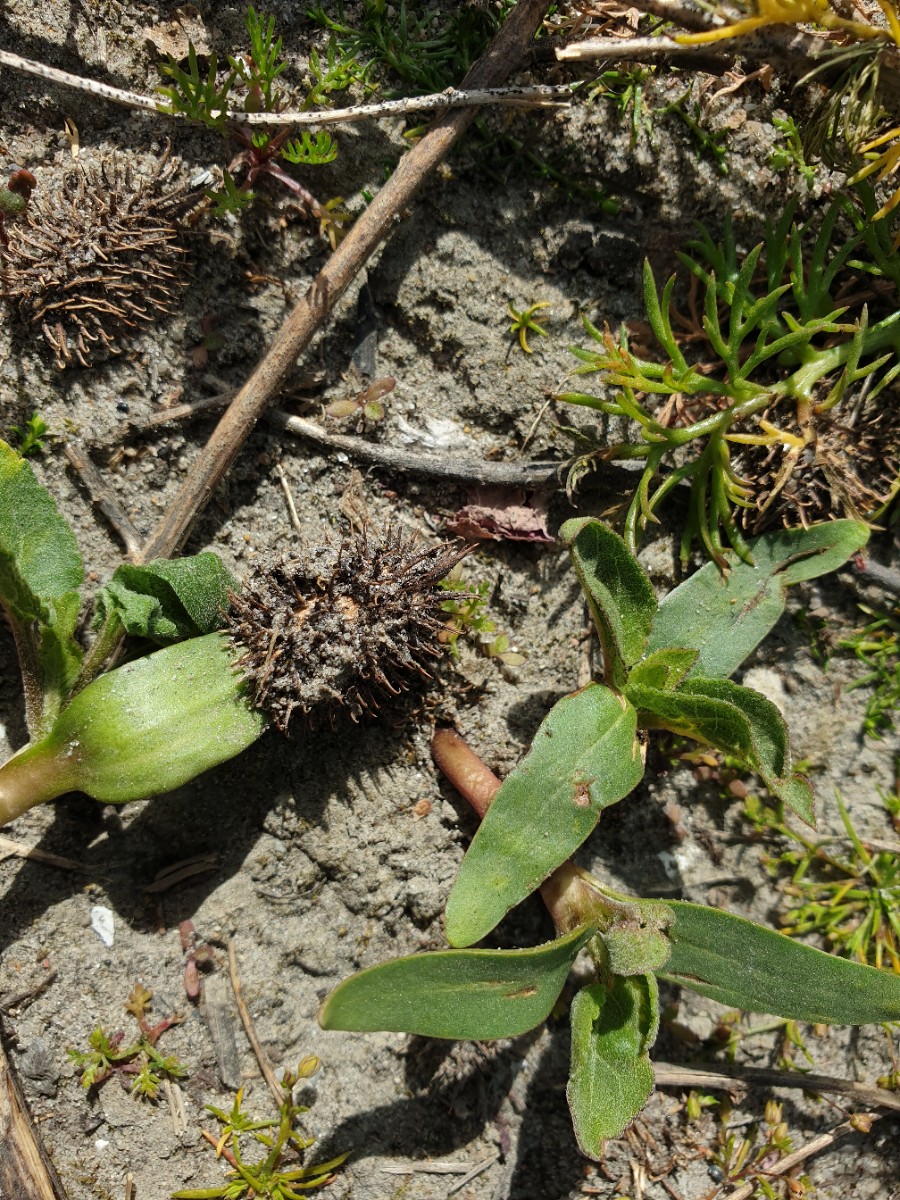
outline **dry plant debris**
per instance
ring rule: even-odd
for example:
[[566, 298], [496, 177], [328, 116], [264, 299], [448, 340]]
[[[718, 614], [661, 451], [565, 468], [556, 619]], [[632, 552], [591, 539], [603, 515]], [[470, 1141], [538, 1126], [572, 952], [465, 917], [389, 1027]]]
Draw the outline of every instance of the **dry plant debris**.
[[248, 678], [255, 705], [264, 709], [278, 729], [285, 732], [295, 711], [304, 715], [321, 705], [332, 714], [343, 709], [354, 719], [379, 708], [378, 695], [398, 694], [414, 674], [428, 676], [427, 665], [441, 654], [436, 641], [446, 622], [441, 610], [447, 595], [437, 585], [466, 551], [448, 544], [425, 548], [399, 531], [386, 531], [381, 537], [365, 530], [337, 546], [325, 546], [258, 571], [232, 599], [227, 625], [237, 646], [245, 651], [239, 661]]
[[177, 218], [186, 205], [186, 186], [176, 183], [177, 166], [165, 153], [145, 175], [136, 175], [131, 165], [108, 159], [86, 167], [72, 166], [58, 184], [39, 184], [28, 208], [9, 230], [9, 246], [0, 260], [3, 295], [27, 324], [39, 327], [60, 368], [76, 363], [85, 366], [119, 352], [117, 342], [128, 333], [172, 311], [176, 297], [184, 285], [184, 248], [180, 245]]

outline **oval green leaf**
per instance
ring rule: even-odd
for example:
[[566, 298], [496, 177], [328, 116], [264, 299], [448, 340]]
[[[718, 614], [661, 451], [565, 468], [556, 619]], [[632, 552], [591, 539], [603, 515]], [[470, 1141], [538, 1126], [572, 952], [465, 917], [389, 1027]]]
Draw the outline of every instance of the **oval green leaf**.
[[657, 604], [652, 585], [621, 537], [595, 518], [578, 518], [565, 522], [560, 530], [560, 537], [569, 548], [576, 573], [587, 597], [590, 610], [602, 644], [606, 682], [614, 687], [623, 688], [630, 667], [643, 656]]
[[649, 636], [648, 653], [674, 647], [698, 650], [698, 656], [689, 674], [707, 677], [729, 677], [772, 628], [784, 611], [786, 586], [834, 571], [868, 541], [868, 527], [858, 521], [838, 520], [795, 530], [781, 530], [765, 534], [749, 543], [754, 563], [743, 562], [733, 553], [727, 554], [727, 574], [709, 562], [660, 602]]
[[324, 1029], [403, 1032], [441, 1038], [483, 1040], [516, 1036], [535, 1027], [549, 1015], [563, 987], [574, 959], [595, 931], [592, 926], [583, 927], [542, 946], [520, 950], [454, 950], [414, 955], [367, 968], [341, 983], [326, 1000], [317, 1018]]
[[571, 1015], [572, 1034], [570, 1075], [567, 1096], [577, 1140], [582, 1153], [599, 1160], [604, 1140], [619, 1136], [640, 1112], [652, 1092], [654, 1077], [648, 1051], [657, 1037], [659, 1021], [658, 992], [653, 975], [615, 977], [611, 991], [598, 984], [584, 988], [573, 1000]]
[[95, 678], [62, 712], [47, 737], [24, 753], [44, 761], [54, 756], [64, 774], [67, 790], [81, 790], [99, 800], [114, 803], [138, 799], [169, 791], [208, 769], [235, 756], [257, 739], [267, 726], [267, 719], [247, 703], [243, 679], [235, 664], [236, 653], [224, 635], [214, 633], [168, 647]]
[[489, 933], [510, 909], [523, 900], [581, 845], [596, 826], [601, 810], [626, 796], [643, 777], [643, 758], [636, 732], [636, 711], [623, 696], [601, 685], [595, 683], [557, 702], [540, 727], [528, 754], [503, 783], [480, 826], [462, 864], [447, 905], [445, 921], [447, 940], [454, 946], [469, 946]]
[[900, 1020], [900, 975], [833, 956], [730, 913], [681, 901], [666, 901], [676, 918], [668, 930], [672, 953], [660, 976], [729, 1006], [806, 1022], [853, 1025]]

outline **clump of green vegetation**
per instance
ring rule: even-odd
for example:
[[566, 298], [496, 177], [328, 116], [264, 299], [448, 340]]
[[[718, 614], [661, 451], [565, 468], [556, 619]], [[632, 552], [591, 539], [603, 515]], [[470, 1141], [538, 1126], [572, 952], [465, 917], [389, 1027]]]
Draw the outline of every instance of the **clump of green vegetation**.
[[889, 613], [878, 613], [862, 605], [862, 610], [873, 618], [863, 629], [839, 641], [838, 646], [853, 653], [867, 668], [866, 674], [849, 685], [848, 690], [863, 687], [870, 687], [874, 689], [867, 703], [864, 724], [865, 733], [872, 738], [880, 739], [884, 733], [894, 728], [897, 710], [900, 705], [900, 607]]
[[[390, 5], [378, 0], [367, 0], [357, 25], [349, 24], [340, 3], [336, 16], [330, 15], [321, 4], [306, 10], [309, 16], [332, 35], [329, 52], [337, 60], [352, 64], [362, 85], [370, 92], [385, 90], [386, 97], [435, 93], [460, 84], [468, 69], [476, 62], [515, 5], [511, 0], [485, 6], [473, 4], [439, 5], [420, 9], [404, 1]], [[488, 119], [480, 115], [475, 122], [473, 141], [477, 147], [472, 161], [477, 169], [505, 184], [511, 171], [525, 169], [563, 192], [567, 198], [577, 196], [596, 206], [605, 215], [614, 215], [620, 207], [603, 186], [586, 178], [577, 147], [571, 145], [549, 155], [536, 151], [533, 138], [519, 138], [507, 128], [498, 131]], [[407, 131], [411, 137], [421, 131], [416, 129]]]
[[334, 55], [345, 62], [364, 62], [361, 72], [371, 89], [375, 87], [371, 80], [373, 74], [392, 77], [405, 86], [408, 94], [431, 94], [456, 85], [479, 57], [514, 5], [511, 0], [487, 7], [472, 5], [451, 5], [430, 7], [420, 10], [403, 0], [389, 6], [382, 0], [366, 0], [358, 26], [346, 22], [341, 3], [336, 17], [329, 15], [321, 4], [307, 8], [307, 15], [333, 35]]
[[[170, 56], [162, 71], [172, 82], [157, 89], [165, 98], [160, 110], [181, 115], [238, 142], [242, 149], [223, 176], [223, 188], [206, 190], [215, 216], [239, 212], [253, 203], [253, 184], [262, 176], [272, 177], [291, 191], [321, 221], [328, 223], [329, 209], [317, 202], [305, 188], [280, 165], [280, 161], [303, 166], [320, 166], [334, 161], [339, 150], [328, 132], [310, 133], [304, 130], [292, 140], [289, 125], [270, 133], [240, 122], [234, 111], [277, 114], [285, 108], [288, 98], [277, 85], [288, 65], [282, 56], [282, 39], [276, 36], [274, 16], [259, 13], [250, 5], [245, 18], [249, 47], [243, 54], [228, 57], [228, 71], [221, 71], [215, 51], [210, 56], [207, 71], [200, 69], [195, 47], [190, 43], [186, 69]], [[361, 77], [352, 60], [329, 52], [323, 60], [314, 50], [308, 59], [313, 84], [301, 108], [327, 103], [331, 92], [343, 90]], [[240, 170], [240, 181], [232, 174]]]
[[709, 1174], [718, 1184], [732, 1188], [752, 1184], [754, 1197], [758, 1200], [802, 1200], [810, 1194], [811, 1180], [798, 1168], [780, 1177], [773, 1174], [773, 1168], [794, 1149], [783, 1114], [782, 1105], [774, 1100], [767, 1101], [762, 1121], [735, 1128], [732, 1124], [733, 1106], [731, 1100], [692, 1093], [688, 1101], [688, 1115], [693, 1120], [700, 1120], [704, 1108], [715, 1108], [716, 1132], [713, 1146], [706, 1152]]
[[[601, 395], [566, 391], [559, 399], [625, 420], [622, 439], [603, 446], [601, 436], [571, 467], [569, 482], [573, 488], [582, 474], [600, 461], [632, 459], [646, 463], [624, 521], [626, 543], [634, 550], [641, 534], [682, 482], [690, 484], [689, 511], [680, 548], [685, 561], [696, 537], [710, 557], [721, 563], [726, 543], [746, 558], [746, 536], [774, 523], [805, 524], [837, 513], [874, 520], [900, 488], [900, 412], [878, 399], [900, 374], [900, 317], [896, 305], [900, 260], [887, 220], [873, 226], [874, 194], [863, 184], [855, 198], [838, 195], [820, 221], [797, 222], [793, 204], [767, 231], [765, 240], [743, 254], [729, 224], [718, 242], [704, 230], [679, 257], [692, 278], [685, 314], [674, 305], [675, 275], [659, 290], [649, 263], [644, 266], [644, 299], [648, 323], [662, 353], [654, 359], [632, 351], [624, 330], [618, 337], [583, 320], [587, 331], [599, 348], [572, 348], [581, 365], [574, 374], [599, 376]], [[884, 290], [863, 304], [864, 282], [875, 276]]]
[[81, 1083], [86, 1090], [99, 1085], [116, 1073], [132, 1078], [131, 1093], [144, 1100], [157, 1101], [164, 1080], [176, 1081], [186, 1076], [187, 1070], [176, 1057], [163, 1055], [157, 1048], [157, 1041], [164, 1032], [183, 1019], [179, 1016], [166, 1018], [152, 1026], [148, 1018], [153, 993], [136, 983], [125, 1006], [138, 1023], [140, 1034], [132, 1044], [123, 1047], [124, 1033], [108, 1035], [100, 1025], [89, 1035], [87, 1052], [69, 1048], [67, 1054], [81, 1073]]
[[440, 638], [447, 646], [452, 658], [459, 659], [459, 637], [474, 637], [479, 650], [488, 657], [512, 666], [520, 665], [526, 661], [525, 655], [510, 648], [510, 640], [507, 634], [499, 631], [496, 622], [487, 614], [488, 600], [492, 588], [489, 581], [484, 580], [473, 583], [464, 577], [461, 567], [457, 565], [440, 584], [441, 589], [454, 595], [442, 603], [441, 608], [449, 617]]
[[[783, 839], [788, 846], [766, 858], [766, 865], [772, 876], [782, 879], [781, 890], [788, 903], [782, 921], [784, 932], [791, 936], [820, 935], [833, 952], [900, 974], [900, 854], [893, 850], [869, 850], [856, 831], [839, 793], [837, 803], [846, 838], [815, 838], [794, 828], [786, 822], [782, 806], [752, 796], [747, 799], [744, 811], [761, 837]], [[900, 809], [900, 796], [879, 794], [889, 816]]]
[[[255, 1119], [243, 1110], [243, 1088], [239, 1089], [229, 1113], [210, 1105], [206, 1106], [222, 1127], [218, 1135], [203, 1130], [204, 1139], [215, 1148], [216, 1158], [224, 1158], [232, 1167], [231, 1177], [222, 1185], [208, 1188], [180, 1190], [172, 1194], [172, 1200], [243, 1200], [254, 1196], [262, 1200], [298, 1200], [310, 1190], [322, 1187], [333, 1181], [336, 1169], [349, 1157], [346, 1152], [323, 1163], [304, 1165], [304, 1156], [315, 1140], [302, 1135], [298, 1127], [299, 1119], [309, 1108], [293, 1103], [294, 1087], [319, 1071], [320, 1061], [314, 1056], [306, 1056], [294, 1072], [285, 1072], [281, 1082], [283, 1094], [277, 1119]], [[247, 1146], [263, 1153], [251, 1161], [248, 1157]]]

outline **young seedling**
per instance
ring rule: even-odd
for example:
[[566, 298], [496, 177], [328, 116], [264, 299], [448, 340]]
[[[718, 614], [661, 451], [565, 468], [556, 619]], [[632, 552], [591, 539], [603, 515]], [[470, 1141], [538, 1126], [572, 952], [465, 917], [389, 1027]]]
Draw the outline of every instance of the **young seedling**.
[[186, 1076], [187, 1070], [175, 1057], [162, 1055], [157, 1048], [157, 1041], [165, 1031], [184, 1019], [180, 1016], [166, 1018], [152, 1026], [147, 1018], [151, 1007], [152, 993], [137, 982], [125, 1006], [138, 1023], [140, 1034], [136, 1041], [123, 1048], [124, 1033], [108, 1035], [100, 1025], [89, 1035], [89, 1051], [67, 1050], [68, 1055], [81, 1073], [81, 1084], [86, 1090], [99, 1085], [116, 1073], [133, 1078], [130, 1089], [132, 1094], [146, 1100], [157, 1101], [164, 1079], [175, 1081]]
[[354, 419], [358, 431], [362, 430], [367, 423], [376, 424], [385, 418], [385, 407], [381, 400], [396, 388], [396, 379], [390, 375], [376, 380], [353, 396], [334, 400], [326, 406], [325, 413], [336, 420]]
[[[80, 616], [83, 567], [74, 536], [25, 459], [0, 442], [0, 600], [16, 643], [25, 686], [26, 718], [32, 741], [0, 767], [0, 826], [33, 806], [77, 789], [106, 802], [123, 802], [170, 790], [249, 747], [271, 723], [283, 732], [315, 711], [326, 716], [343, 709], [354, 721], [427, 670], [441, 654], [437, 639], [445, 625], [439, 582], [464, 552], [447, 544], [424, 548], [399, 533], [368, 533], [267, 564], [239, 587], [214, 554], [119, 567], [99, 593], [95, 607], [96, 639], [86, 655], [74, 634]], [[125, 634], [164, 647], [99, 676], [98, 671]]]
[[45, 447], [45, 440], [49, 431], [47, 424], [38, 413], [34, 413], [26, 422], [24, 426], [14, 425], [10, 427], [11, 433], [15, 434], [19, 441], [18, 452], [23, 458], [42, 452]]
[[487, 614], [488, 597], [492, 586], [486, 579], [473, 584], [463, 576], [461, 568], [457, 565], [441, 583], [440, 587], [451, 596], [440, 605], [448, 617], [445, 628], [438, 639], [447, 646], [452, 658], [459, 659], [459, 637], [474, 637], [478, 648], [486, 657], [497, 660], [509, 666], [519, 666], [527, 660], [525, 655], [512, 649], [508, 634], [498, 631], [497, 623]]
[[[301, 203], [329, 229], [333, 226], [330, 211], [280, 165], [280, 161], [303, 166], [325, 165], [336, 159], [338, 148], [328, 133], [303, 131], [292, 140], [289, 125], [270, 134], [229, 118], [228, 113], [240, 104], [246, 112], [279, 113], [287, 102], [276, 83], [288, 66], [282, 55], [282, 39], [275, 35], [275, 17], [258, 12], [250, 5], [245, 16], [249, 48], [244, 54], [228, 57], [228, 71], [220, 75], [216, 53], [211, 53], [207, 72], [201, 71], [194, 45], [189, 44], [186, 69], [170, 57], [161, 70], [172, 82], [157, 89], [165, 98], [161, 111], [176, 113], [216, 131], [238, 143], [240, 150], [223, 173], [223, 189], [206, 191], [215, 216], [239, 212], [253, 203], [253, 186], [263, 175], [273, 178], [296, 195]], [[315, 83], [303, 107], [326, 103], [330, 91], [346, 88], [354, 77], [345, 63], [326, 65], [313, 53], [309, 60]]]
[[867, 669], [866, 674], [848, 685], [848, 690], [868, 686], [874, 690], [867, 703], [864, 730], [869, 737], [880, 739], [887, 732], [894, 728], [897, 710], [900, 703], [900, 608], [895, 608], [892, 612], [878, 613], [862, 605], [862, 610], [873, 618], [862, 630], [838, 642], [839, 648], [850, 651]]
[[647, 731], [664, 728], [725, 751], [761, 776], [771, 792], [809, 824], [813, 820], [811, 789], [791, 765], [784, 722], [770, 701], [728, 678], [783, 613], [787, 586], [837, 568], [867, 539], [864, 525], [846, 521], [765, 536], [753, 542], [753, 566], [730, 556], [726, 576], [710, 563], [658, 604], [649, 581], [621, 539], [597, 520], [571, 520], [560, 530], [587, 596], [603, 649], [604, 678], [557, 702], [537, 732], [529, 754], [502, 784], [451, 730], [437, 732], [435, 760], [483, 818], [449, 897], [444, 923], [450, 946], [469, 947], [492, 931], [510, 909], [538, 888], [557, 928], [557, 939], [540, 947], [512, 951], [457, 949], [413, 956], [367, 969], [341, 984], [326, 1001], [319, 1018], [325, 1029], [394, 1030], [439, 1037], [484, 1039], [515, 1036], [544, 1020], [557, 1002], [574, 959], [583, 948], [591, 958], [592, 976], [571, 1003], [572, 1051], [568, 1097], [579, 1146], [592, 1158], [635, 1117], [653, 1088], [650, 1054], [659, 1026], [657, 977], [676, 983], [733, 1007], [811, 1022], [859, 1024], [900, 1018], [900, 977], [833, 957], [730, 913], [680, 901], [645, 900], [618, 894], [569, 859], [595, 828], [603, 809], [623, 799], [641, 780]]
[[513, 320], [509, 328], [510, 332], [517, 335], [519, 344], [523, 352], [529, 355], [533, 353], [528, 341], [528, 334], [533, 333], [543, 337], [547, 337], [547, 331], [534, 315], [541, 310], [550, 307], [549, 302], [536, 302], [520, 311], [513, 307], [512, 303], [508, 303], [508, 314]]
[[[304, 1137], [298, 1129], [298, 1120], [309, 1109], [294, 1103], [293, 1094], [296, 1086], [319, 1071], [320, 1062], [314, 1055], [302, 1060], [295, 1072], [285, 1072], [281, 1082], [283, 1097], [277, 1119], [254, 1120], [243, 1109], [243, 1088], [238, 1090], [231, 1110], [227, 1112], [213, 1106], [206, 1106], [222, 1127], [219, 1135], [203, 1130], [203, 1137], [215, 1150], [217, 1158], [224, 1158], [233, 1168], [230, 1179], [224, 1185], [203, 1189], [188, 1189], [172, 1193], [172, 1200], [242, 1200], [253, 1197], [263, 1200], [298, 1200], [310, 1190], [322, 1187], [333, 1181], [335, 1171], [348, 1157], [347, 1152], [321, 1164], [303, 1165], [304, 1156], [316, 1139]], [[261, 1156], [252, 1161], [247, 1158], [247, 1145], [264, 1150]]]
[[816, 165], [807, 162], [802, 140], [801, 131], [792, 117], [780, 118], [776, 116], [771, 122], [781, 135], [781, 140], [772, 151], [769, 162], [771, 169], [779, 171], [796, 171], [804, 180], [807, 190], [811, 191], [814, 185], [816, 176]]

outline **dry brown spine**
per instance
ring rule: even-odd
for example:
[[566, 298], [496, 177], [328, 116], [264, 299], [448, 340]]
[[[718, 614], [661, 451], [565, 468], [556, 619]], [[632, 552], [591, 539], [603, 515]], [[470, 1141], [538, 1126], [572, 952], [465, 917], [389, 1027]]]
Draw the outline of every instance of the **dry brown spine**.
[[448, 598], [438, 584], [466, 551], [454, 543], [425, 548], [416, 540], [390, 528], [378, 536], [368, 529], [345, 540], [339, 546], [325, 545], [295, 557], [287, 557], [260, 568], [233, 599], [226, 623], [248, 681], [254, 704], [265, 711], [279, 730], [286, 732], [293, 716], [321, 711], [331, 716], [343, 709], [355, 720], [379, 708], [379, 697], [400, 693], [416, 675], [429, 677], [429, 666], [442, 654], [436, 638], [446, 623], [440, 606]]
[[96, 166], [75, 166], [67, 171], [60, 186], [38, 186], [25, 213], [10, 230], [9, 246], [1, 258], [3, 297], [14, 304], [25, 321], [40, 328], [60, 367], [77, 363], [88, 367], [96, 358], [118, 353], [117, 341], [127, 333], [173, 310], [177, 294], [185, 284], [184, 251], [179, 242], [178, 214], [186, 207], [186, 187], [172, 184], [176, 168], [165, 153], [147, 176], [136, 177], [131, 166], [105, 160]]

